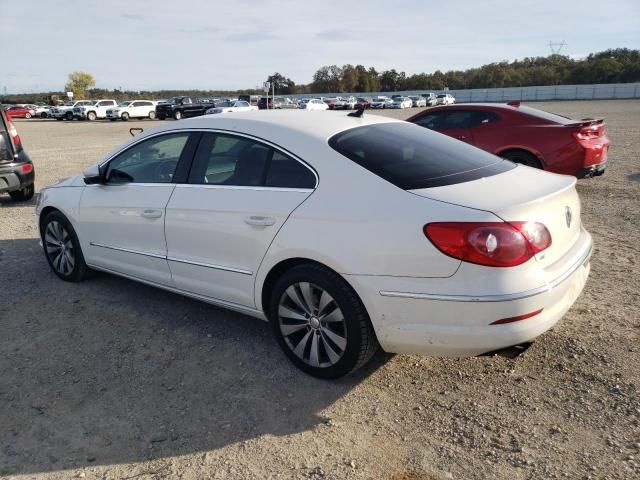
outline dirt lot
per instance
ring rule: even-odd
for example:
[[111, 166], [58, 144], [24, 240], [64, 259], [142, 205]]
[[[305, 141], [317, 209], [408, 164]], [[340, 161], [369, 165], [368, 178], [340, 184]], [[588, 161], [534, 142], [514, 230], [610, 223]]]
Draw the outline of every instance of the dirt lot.
[[[111, 479], [186, 478], [264, 479], [271, 478], [386, 479], [400, 480], [441, 479], [639, 478], [640, 472], [640, 341], [640, 101], [595, 101], [540, 103], [533, 106], [576, 117], [605, 116], [612, 145], [609, 168], [603, 177], [579, 181], [584, 223], [595, 239], [591, 278], [582, 296], [558, 326], [538, 339], [530, 349], [515, 359], [496, 357], [445, 359], [406, 356], [380, 357], [358, 375], [335, 382], [319, 381], [298, 371], [284, 358], [264, 322], [105, 274], [79, 284], [63, 283], [50, 271], [38, 244], [32, 204], [15, 204], [0, 195], [0, 478]], [[126, 139], [130, 126], [152, 127], [153, 122], [90, 122], [18, 121], [19, 132], [35, 163], [39, 187], [78, 172]], [[393, 115], [408, 116], [409, 111], [395, 111]]]

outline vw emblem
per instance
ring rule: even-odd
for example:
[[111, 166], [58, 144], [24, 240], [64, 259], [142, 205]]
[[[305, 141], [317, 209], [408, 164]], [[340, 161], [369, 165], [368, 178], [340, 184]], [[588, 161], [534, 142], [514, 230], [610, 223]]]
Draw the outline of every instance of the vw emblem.
[[565, 217], [567, 228], [569, 228], [571, 227], [572, 219], [572, 211], [570, 207], [569, 206], [565, 206]]

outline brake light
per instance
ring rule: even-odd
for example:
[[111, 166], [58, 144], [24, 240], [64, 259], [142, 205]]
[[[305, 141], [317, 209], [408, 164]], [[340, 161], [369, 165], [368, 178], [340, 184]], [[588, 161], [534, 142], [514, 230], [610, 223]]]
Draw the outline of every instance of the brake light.
[[30, 164], [25, 164], [23, 165], [22, 165], [21, 169], [23, 173], [28, 173], [32, 171], [33, 170], [33, 166]]
[[423, 230], [426, 237], [443, 253], [454, 258], [480, 265], [500, 267], [510, 267], [519, 265], [527, 261], [533, 256], [549, 247], [552, 241], [548, 230], [542, 223], [532, 222], [440, 222], [424, 225]]
[[7, 128], [9, 135], [10, 136], [15, 147], [21, 147], [21, 140], [19, 136], [16, 128], [12, 121], [7, 116]]
[[604, 127], [596, 126], [586, 126], [581, 128], [577, 131], [573, 132], [573, 136], [579, 141], [590, 140], [595, 139], [601, 137], [604, 133]]
[[532, 312], [514, 317], [505, 318], [494, 321], [489, 325], [498, 325], [516, 322], [530, 318], [539, 314], [543, 311], [543, 308], [540, 309]]

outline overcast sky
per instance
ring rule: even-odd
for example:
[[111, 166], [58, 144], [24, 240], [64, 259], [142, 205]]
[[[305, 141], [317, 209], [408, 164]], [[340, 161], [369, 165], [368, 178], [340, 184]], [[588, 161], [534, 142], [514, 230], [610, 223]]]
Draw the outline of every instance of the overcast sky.
[[276, 70], [299, 84], [310, 82], [315, 71], [323, 65], [362, 64], [381, 70], [393, 68], [408, 74], [473, 67], [497, 61], [550, 54], [549, 41], [567, 41], [562, 53], [578, 58], [592, 52], [619, 47], [640, 48], [640, 0], [510, 0], [393, 0], [234, 0], [0, 0], [0, 88], [12, 93], [62, 89], [69, 71], [82, 70], [94, 75], [98, 87], [140, 90], [170, 88], [233, 89], [254, 87]]

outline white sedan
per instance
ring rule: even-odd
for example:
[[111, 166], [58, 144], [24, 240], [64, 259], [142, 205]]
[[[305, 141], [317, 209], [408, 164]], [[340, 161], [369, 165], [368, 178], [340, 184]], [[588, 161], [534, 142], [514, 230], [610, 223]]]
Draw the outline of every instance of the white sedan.
[[211, 108], [206, 110], [205, 114], [215, 114], [229, 112], [257, 111], [259, 107], [252, 105], [246, 101], [235, 101], [230, 104], [230, 106], [218, 107]]
[[300, 108], [302, 109], [311, 110], [328, 110], [329, 108], [328, 106], [323, 100], [319, 99], [308, 99], [310, 100], [303, 102], [305, 103], [300, 104]]
[[518, 165], [417, 125], [375, 115], [320, 113], [314, 115], [288, 110], [238, 115], [208, 115], [165, 125], [137, 135], [81, 174], [42, 190], [35, 210], [46, 260], [56, 275], [66, 281], [80, 281], [91, 268], [111, 273], [270, 321], [279, 345], [295, 365], [312, 375], [335, 379], [365, 364], [379, 347], [388, 352], [451, 356], [471, 356], [530, 341], [553, 326], [569, 309], [583, 289], [590, 269], [591, 237], [582, 225], [575, 178]]
[[387, 105], [386, 108], [400, 109], [411, 108], [413, 104], [412, 100], [410, 98], [406, 97], [397, 97], [393, 99], [393, 102]]

